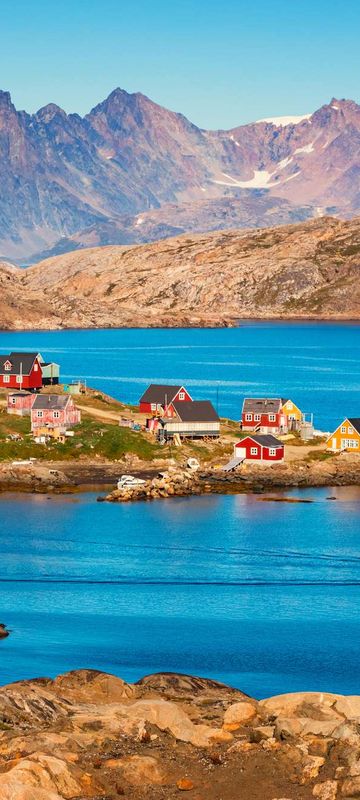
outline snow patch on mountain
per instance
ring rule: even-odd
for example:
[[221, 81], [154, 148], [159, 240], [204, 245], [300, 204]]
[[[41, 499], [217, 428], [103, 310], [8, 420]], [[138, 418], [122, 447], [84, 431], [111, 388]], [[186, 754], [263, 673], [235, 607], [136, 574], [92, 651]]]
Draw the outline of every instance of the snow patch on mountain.
[[241, 181], [225, 173], [222, 173], [227, 180], [226, 181], [218, 180], [214, 180], [214, 183], [227, 186], [252, 189], [250, 188], [268, 188], [274, 184], [268, 183], [273, 174], [266, 170], [254, 170], [254, 177], [246, 181]]
[[283, 116], [267, 118], [264, 118], [257, 121], [259, 123], [263, 122], [270, 123], [278, 127], [284, 127], [291, 124], [296, 125], [305, 120], [309, 120], [312, 114], [306, 114], [299, 116]]
[[315, 142], [312, 142], [302, 147], [298, 148], [294, 151], [294, 154], [309, 153], [313, 152], [314, 150], [314, 146]]

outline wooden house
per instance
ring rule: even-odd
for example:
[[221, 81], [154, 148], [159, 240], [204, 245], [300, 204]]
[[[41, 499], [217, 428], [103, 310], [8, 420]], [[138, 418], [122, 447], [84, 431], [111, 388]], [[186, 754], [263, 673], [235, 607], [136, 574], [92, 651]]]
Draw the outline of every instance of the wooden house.
[[58, 385], [60, 381], [60, 365], [55, 362], [46, 362], [42, 356], [39, 352], [37, 356], [39, 362], [41, 365], [43, 386], [50, 385]]
[[7, 400], [7, 413], [20, 416], [30, 416], [31, 412], [31, 408], [33, 403], [35, 399], [35, 395], [32, 393], [24, 391], [20, 391], [16, 392], [8, 393]]
[[173, 413], [163, 417], [159, 422], [159, 428], [158, 430], [160, 438], [170, 439], [177, 435], [181, 438], [203, 438], [208, 437], [215, 438], [220, 436], [220, 419], [210, 401], [191, 401], [173, 401], [171, 404]]
[[0, 355], [0, 387], [8, 389], [16, 389], [34, 391], [39, 390], [42, 386], [42, 372], [37, 353], [12, 352], [8, 355]]
[[41, 394], [35, 397], [31, 410], [31, 429], [34, 434], [40, 435], [40, 431], [48, 431], [50, 435], [54, 433], [54, 429], [58, 430], [60, 434], [64, 434], [68, 429], [73, 427], [81, 421], [81, 413], [76, 407], [72, 398], [70, 395]]
[[327, 448], [337, 452], [343, 451], [347, 451], [360, 454], [360, 418], [346, 418], [332, 434], [327, 441]]
[[283, 398], [245, 398], [243, 404], [241, 420], [241, 426], [243, 431], [252, 431], [265, 434], [286, 434], [288, 431], [288, 418], [286, 414], [283, 410]]
[[173, 402], [188, 402], [193, 400], [184, 386], [176, 385], [167, 385], [151, 384], [139, 400], [139, 409], [141, 413], [156, 415], [162, 415]]
[[295, 404], [291, 399], [282, 399], [282, 406], [281, 411], [287, 419], [287, 426], [289, 431], [295, 430], [299, 430], [301, 426], [304, 421], [304, 415], [302, 411]]
[[284, 461], [284, 443], [279, 441], [276, 437], [270, 434], [252, 434], [247, 436], [234, 445], [234, 459], [242, 458], [247, 461], [255, 462], [278, 463]]

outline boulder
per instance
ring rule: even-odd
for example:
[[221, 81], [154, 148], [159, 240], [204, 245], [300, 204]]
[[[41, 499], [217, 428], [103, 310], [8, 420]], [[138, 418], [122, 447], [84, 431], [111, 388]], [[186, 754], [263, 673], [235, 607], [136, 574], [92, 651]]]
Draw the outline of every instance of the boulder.
[[225, 730], [229, 731], [236, 730], [242, 726], [250, 722], [254, 719], [257, 713], [256, 706], [252, 703], [244, 701], [238, 701], [240, 702], [234, 703], [227, 708], [225, 712], [223, 726]]
[[2, 799], [7, 791], [10, 798], [13, 800], [13, 795], [20, 785], [24, 787], [31, 787], [43, 790], [48, 793], [58, 794], [64, 798], [72, 798], [78, 796], [81, 790], [79, 784], [74, 778], [67, 763], [58, 758], [40, 753], [33, 753], [31, 758], [22, 759], [11, 769], [7, 772], [0, 775], [0, 796]]
[[139, 786], [151, 784], [154, 785], [162, 785], [168, 782], [167, 777], [164, 771], [160, 766], [156, 758], [148, 756], [133, 755], [126, 758], [118, 759], [118, 765], [122, 770], [122, 774], [128, 783], [135, 786]]
[[335, 780], [327, 780], [322, 783], [318, 783], [314, 785], [313, 790], [313, 796], [319, 800], [336, 800], [338, 786], [338, 782]]
[[341, 792], [343, 797], [350, 798], [356, 798], [360, 796], [360, 776], [355, 777], [351, 777], [346, 779], [343, 784]]

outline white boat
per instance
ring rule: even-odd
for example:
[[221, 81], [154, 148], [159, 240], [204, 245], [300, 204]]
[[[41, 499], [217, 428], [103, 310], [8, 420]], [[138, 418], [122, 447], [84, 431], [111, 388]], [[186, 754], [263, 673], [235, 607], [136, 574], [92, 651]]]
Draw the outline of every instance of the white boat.
[[131, 488], [143, 485], [147, 482], [140, 478], [135, 477], [130, 475], [122, 475], [118, 481], [117, 486], [118, 489]]

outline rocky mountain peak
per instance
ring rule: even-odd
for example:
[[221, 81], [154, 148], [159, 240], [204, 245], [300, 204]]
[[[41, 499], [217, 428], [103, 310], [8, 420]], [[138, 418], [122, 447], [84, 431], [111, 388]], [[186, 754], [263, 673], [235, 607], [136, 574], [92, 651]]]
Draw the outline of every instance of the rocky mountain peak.
[[40, 121], [44, 123], [48, 123], [54, 119], [54, 117], [59, 117], [63, 119], [67, 119], [67, 114], [62, 108], [52, 102], [39, 109], [34, 116]]
[[354, 177], [359, 173], [360, 106], [351, 100], [333, 98], [316, 112], [298, 117], [279, 117], [227, 130], [211, 131], [201, 130], [181, 114], [165, 109], [140, 92], [130, 93], [118, 87], [84, 117], [67, 113], [54, 103], [47, 104], [33, 115], [15, 111], [9, 92], [0, 91], [0, 155], [2, 170], [0, 193], [0, 252], [12, 259], [28, 259], [32, 254], [67, 247], [79, 247], [89, 244], [137, 243], [151, 241], [186, 231], [203, 231], [241, 226], [256, 227], [298, 221], [331, 213], [348, 217], [360, 212], [360, 197]]

